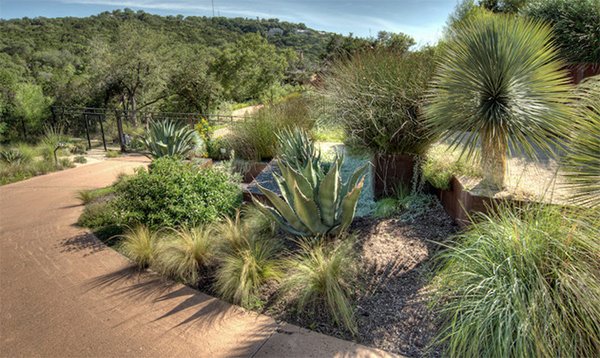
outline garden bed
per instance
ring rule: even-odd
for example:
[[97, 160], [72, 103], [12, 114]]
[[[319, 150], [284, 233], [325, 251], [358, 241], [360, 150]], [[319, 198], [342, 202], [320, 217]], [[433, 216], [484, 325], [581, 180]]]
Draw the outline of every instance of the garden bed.
[[428, 286], [433, 270], [431, 258], [439, 247], [435, 242], [444, 242], [458, 229], [440, 206], [437, 205], [408, 223], [398, 217], [381, 220], [367, 217], [356, 220], [350, 230], [357, 238], [355, 248], [358, 253], [359, 276], [353, 292], [355, 299], [358, 334], [354, 337], [347, 331], [332, 323], [330, 318], [323, 311], [297, 314], [294, 309], [276, 297], [276, 284], [267, 285], [263, 290], [261, 299], [267, 304], [258, 310], [275, 318], [299, 325], [325, 334], [371, 346], [391, 352], [411, 356], [421, 356], [427, 354], [439, 357], [439, 353], [436, 349], [428, 350], [428, 345], [437, 332], [436, 317], [430, 308], [430, 293]]

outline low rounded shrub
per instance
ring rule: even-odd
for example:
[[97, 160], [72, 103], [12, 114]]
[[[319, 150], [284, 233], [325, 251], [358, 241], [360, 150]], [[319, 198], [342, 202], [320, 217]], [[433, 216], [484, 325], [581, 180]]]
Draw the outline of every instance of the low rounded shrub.
[[114, 204], [118, 215], [125, 224], [141, 223], [155, 228], [160, 227], [167, 227], [192, 226], [213, 222], [223, 215], [232, 215], [241, 203], [242, 196], [240, 186], [232, 180], [232, 176], [225, 171], [213, 168], [200, 169], [192, 165], [170, 157], [164, 157], [154, 161], [147, 170], [143, 170], [116, 185], [116, 196]]

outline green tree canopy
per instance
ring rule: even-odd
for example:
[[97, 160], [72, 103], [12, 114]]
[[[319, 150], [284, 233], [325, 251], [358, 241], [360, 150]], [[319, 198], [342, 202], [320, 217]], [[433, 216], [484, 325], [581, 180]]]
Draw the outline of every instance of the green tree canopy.
[[273, 85], [281, 81], [288, 64], [285, 55], [278, 52], [275, 46], [268, 43], [266, 39], [258, 34], [247, 34], [231, 45], [225, 48], [215, 64], [215, 72], [220, 81], [227, 96], [237, 101], [244, 101], [261, 95]]
[[533, 19], [544, 21], [552, 25], [555, 42], [559, 47], [565, 59], [573, 63], [600, 63], [600, 0], [538, 0], [531, 2], [522, 9], [522, 15]]
[[51, 99], [45, 96], [44, 95], [42, 89], [39, 85], [28, 83], [19, 83], [15, 86], [14, 103], [14, 113], [21, 121], [23, 138], [26, 138], [28, 133], [39, 131], [43, 126], [42, 121], [48, 114], [51, 103]]

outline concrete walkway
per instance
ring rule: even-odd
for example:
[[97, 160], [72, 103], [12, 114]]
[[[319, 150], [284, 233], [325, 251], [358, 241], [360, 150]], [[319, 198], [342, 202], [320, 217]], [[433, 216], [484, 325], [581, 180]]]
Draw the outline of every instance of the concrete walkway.
[[268, 317], [246, 311], [182, 285], [167, 281], [151, 273], [137, 273], [125, 258], [102, 244], [92, 235], [74, 225], [83, 208], [75, 197], [76, 190], [102, 187], [110, 184], [120, 172], [131, 172], [134, 168], [144, 164], [136, 159], [122, 158], [83, 166], [0, 187], [0, 357], [147, 357], [193, 356], [198, 357], [267, 357], [388, 356], [387, 353], [305, 330], [289, 324], [281, 324]]

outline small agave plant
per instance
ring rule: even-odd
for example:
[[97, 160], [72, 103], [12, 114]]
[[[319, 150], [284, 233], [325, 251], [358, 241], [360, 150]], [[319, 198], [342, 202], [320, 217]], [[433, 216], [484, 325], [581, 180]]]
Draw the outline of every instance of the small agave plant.
[[265, 205], [253, 198], [255, 205], [264, 212], [273, 217], [285, 231], [298, 236], [314, 236], [335, 235], [344, 230], [350, 225], [354, 217], [357, 204], [364, 182], [364, 177], [368, 167], [368, 163], [356, 170], [346, 182], [342, 182], [340, 169], [343, 158], [338, 156], [326, 173], [317, 165], [310, 161], [304, 169], [300, 171], [294, 169], [284, 162], [280, 162], [281, 175], [274, 176], [283, 198], [271, 191], [263, 187], [258, 187], [269, 201], [271, 206]]
[[145, 135], [141, 140], [152, 158], [158, 158], [166, 156], [185, 156], [196, 148], [199, 141], [197, 133], [191, 128], [179, 124], [171, 120], [164, 120], [150, 123], [149, 127]]

